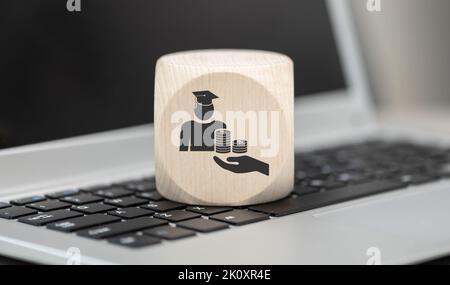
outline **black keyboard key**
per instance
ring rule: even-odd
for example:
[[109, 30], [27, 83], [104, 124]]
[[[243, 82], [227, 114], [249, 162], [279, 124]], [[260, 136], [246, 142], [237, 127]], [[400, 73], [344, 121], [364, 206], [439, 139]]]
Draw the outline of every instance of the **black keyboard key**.
[[85, 216], [66, 220], [54, 223], [47, 224], [47, 228], [54, 230], [65, 232], [71, 232], [76, 231], [87, 228], [96, 226], [115, 222], [120, 221], [120, 218], [113, 216], [106, 215], [100, 214], [95, 214], [93, 215]]
[[227, 224], [209, 219], [197, 218], [199, 219], [196, 219], [188, 220], [177, 223], [177, 227], [181, 227], [185, 228], [199, 232], [206, 233], [215, 231], [229, 228], [228, 224]]
[[11, 205], [7, 203], [3, 202], [0, 202], [0, 209], [2, 209], [6, 208], [11, 207]]
[[157, 244], [161, 242], [161, 240], [157, 238], [145, 235], [140, 235], [133, 233], [116, 237], [108, 239], [108, 242], [119, 245], [134, 248], [138, 248], [151, 245]]
[[18, 221], [24, 223], [36, 226], [42, 226], [47, 224], [50, 223], [62, 220], [73, 218], [82, 216], [83, 214], [78, 212], [65, 210], [55, 210], [57, 211], [48, 212], [20, 218]]
[[404, 187], [404, 183], [385, 181], [376, 181], [363, 184], [349, 186], [328, 191], [301, 196], [294, 198], [293, 197], [270, 203], [250, 207], [251, 210], [265, 213], [276, 216], [282, 216], [326, 206], [358, 198]]
[[58, 199], [63, 198], [68, 196], [72, 196], [78, 194], [79, 192], [78, 190], [68, 189], [70, 190], [65, 190], [52, 193], [45, 195], [49, 198], [54, 199]]
[[243, 225], [261, 221], [264, 220], [269, 219], [269, 216], [265, 214], [255, 212], [247, 210], [234, 210], [232, 211], [223, 213], [211, 216], [210, 219], [211, 219], [227, 223], [234, 225]]
[[318, 179], [323, 177], [326, 176], [321, 173], [321, 171], [320, 167], [318, 167], [312, 166], [314, 167], [301, 168], [300, 171], [304, 172], [304, 174], [300, 173], [297, 174], [297, 177], [300, 178], [304, 177]]
[[186, 210], [193, 212], [208, 216], [225, 212], [230, 211], [233, 209], [229, 207], [217, 207], [197, 206], [190, 206], [186, 208], [188, 209]]
[[399, 180], [403, 183], [407, 184], [416, 185], [422, 184], [434, 181], [438, 179], [438, 176], [433, 175], [419, 174], [413, 174], [409, 175], [402, 175]]
[[24, 207], [15, 206], [13, 207], [5, 208], [0, 210], [0, 218], [9, 219], [17, 219], [17, 218], [25, 216], [34, 214], [38, 212], [36, 210]]
[[315, 188], [322, 189], [320, 188], [324, 188], [325, 181], [322, 179], [314, 179], [310, 181], [309, 180], [308, 186]]
[[360, 172], [354, 172], [348, 171], [350, 172], [344, 172], [336, 174], [335, 177], [336, 180], [341, 182], [348, 183], [356, 184], [357, 183], [363, 183], [367, 182], [371, 180], [371, 176]]
[[294, 188], [293, 193], [294, 193], [298, 195], [306, 195], [308, 194], [320, 192], [320, 188], [311, 187], [299, 185]]
[[91, 203], [99, 202], [103, 200], [103, 198], [89, 194], [78, 194], [80, 195], [69, 196], [61, 199], [61, 201], [66, 202], [77, 205], [81, 205]]
[[438, 175], [442, 176], [440, 177], [444, 177], [446, 178], [450, 177], [450, 164], [445, 164], [441, 166], [438, 172]]
[[277, 216], [282, 216], [292, 214], [300, 211], [301, 207], [301, 201], [305, 198], [300, 196], [295, 198], [294, 197], [290, 197], [277, 201], [270, 203], [259, 205], [253, 206], [249, 208], [251, 210], [265, 213], [270, 215]]
[[45, 201], [36, 203], [33, 203], [26, 205], [27, 207], [35, 209], [39, 211], [45, 212], [63, 209], [71, 207], [71, 204], [70, 204], [56, 200], [49, 200]]
[[186, 207], [185, 206], [181, 204], [175, 202], [167, 201], [161, 201], [157, 202], [150, 202], [150, 203], [140, 207], [146, 209], [147, 209], [159, 212], [164, 212], [178, 209], [182, 209]]
[[295, 180], [297, 184], [305, 180], [305, 179], [309, 178], [306, 172], [304, 171], [300, 170], [295, 172]]
[[145, 191], [152, 191], [156, 190], [156, 183], [153, 181], [146, 181], [142, 180], [144, 181], [136, 181], [130, 182], [123, 184], [122, 185], [127, 189], [134, 191], [144, 192]]
[[326, 180], [325, 179], [323, 186], [324, 188], [329, 190], [330, 189], [334, 189], [346, 186], [347, 183], [340, 181], [335, 180], [335, 179], [330, 178]]
[[433, 161], [435, 162], [442, 163], [446, 163], [450, 162], [450, 152], [449, 150], [439, 149], [435, 149], [431, 150], [428, 150], [427, 153], [427, 157]]
[[374, 176], [374, 180], [384, 180], [388, 178], [392, 178], [397, 173], [394, 173], [385, 168], [377, 169], [370, 169], [370, 168], [366, 170]]
[[70, 209], [86, 214], [95, 214], [102, 213], [116, 209], [117, 208], [113, 206], [100, 203], [90, 203], [92, 204], [79, 205], [75, 205]]
[[81, 188], [80, 191], [88, 193], [93, 193], [97, 191], [111, 187], [111, 185], [109, 184], [99, 184], [101, 185], [96, 185], [88, 187]]
[[15, 200], [11, 201], [10, 203], [17, 206], [20, 206], [36, 202], [38, 202], [46, 200], [46, 199], [44, 196], [40, 195], [36, 195], [34, 196], [28, 197]]
[[150, 229], [143, 232], [146, 235], [148, 235], [163, 239], [170, 240], [174, 240], [189, 237], [194, 236], [197, 234], [193, 231], [177, 227], [173, 227], [166, 225], [168, 226], [159, 227]]
[[124, 219], [131, 219], [145, 216], [149, 216], [153, 215], [154, 212], [149, 210], [143, 209], [141, 208], [132, 207], [128, 208], [119, 209], [112, 211], [108, 212], [109, 215], [112, 215], [120, 217]]
[[131, 191], [129, 191], [123, 188], [118, 186], [114, 186], [114, 187], [109, 188], [96, 191], [92, 194], [106, 198], [112, 198], [110, 199], [117, 198], [133, 195], [132, 194], [134, 193]]
[[136, 197], [145, 199], [153, 201], [161, 201], [166, 199], [160, 195], [157, 191], [152, 191], [150, 192], [140, 192], [136, 193]]
[[154, 217], [167, 220], [171, 222], [175, 222], [187, 220], [200, 217], [200, 214], [195, 213], [182, 210], [175, 210], [173, 211], [161, 213], [156, 213], [155, 212]]
[[155, 182], [155, 176], [150, 176], [148, 177], [144, 177], [146, 178], [142, 179], [144, 181]]
[[126, 197], [124, 198], [110, 199], [106, 199], [104, 202], [107, 204], [113, 205], [121, 208], [125, 208], [130, 207], [142, 205], [149, 202], [148, 201], [140, 198], [132, 197]]
[[107, 238], [128, 233], [159, 226], [167, 224], [169, 222], [162, 220], [158, 219], [149, 217], [143, 217], [135, 219], [129, 220], [123, 222], [119, 222], [97, 227], [84, 230], [77, 233], [78, 235], [90, 238], [98, 239]]

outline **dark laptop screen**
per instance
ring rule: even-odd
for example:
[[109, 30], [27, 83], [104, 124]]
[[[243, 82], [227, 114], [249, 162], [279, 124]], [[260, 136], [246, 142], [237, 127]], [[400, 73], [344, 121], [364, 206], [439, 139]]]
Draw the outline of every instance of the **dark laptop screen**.
[[66, 0], [31, 1], [27, 0], [0, 0], [0, 131], [0, 148], [4, 148], [52, 140], [142, 124], [151, 123], [153, 118], [153, 88], [154, 66], [157, 58], [163, 54], [183, 50], [213, 48], [240, 48], [270, 50], [288, 54], [295, 62], [296, 96], [305, 96], [347, 87], [345, 81], [325, 2], [316, 0], [169, 0], [81, 0], [81, 12], [70, 12], [66, 10]]

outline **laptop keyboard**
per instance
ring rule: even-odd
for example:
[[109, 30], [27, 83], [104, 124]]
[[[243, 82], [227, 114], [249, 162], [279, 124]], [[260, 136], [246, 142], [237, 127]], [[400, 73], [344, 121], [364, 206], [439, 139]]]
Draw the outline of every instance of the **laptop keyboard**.
[[176, 240], [195, 236], [201, 234], [224, 230], [266, 220], [272, 217], [279, 217], [380, 193], [434, 181], [450, 177], [450, 150], [401, 142], [390, 143], [377, 141], [371, 141], [362, 143], [304, 153], [297, 153], [295, 158], [296, 172], [296, 181], [292, 194], [287, 198], [270, 203], [245, 207], [214, 207], [185, 205], [164, 199], [156, 190], [154, 177], [108, 185], [99, 185], [85, 189], [67, 190], [28, 197], [6, 202], [0, 202], [0, 218], [13, 220], [30, 225], [66, 233], [74, 233], [81, 237], [107, 241], [114, 244], [135, 248], [157, 244], [164, 240]]

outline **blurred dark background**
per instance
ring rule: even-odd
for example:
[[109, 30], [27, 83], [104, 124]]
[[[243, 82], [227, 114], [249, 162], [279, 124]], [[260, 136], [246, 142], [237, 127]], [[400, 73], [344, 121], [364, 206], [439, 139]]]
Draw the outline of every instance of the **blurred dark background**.
[[153, 93], [154, 67], [157, 58], [164, 54], [182, 50], [212, 48], [241, 48], [270, 50], [288, 54], [295, 62], [296, 95], [303, 96], [346, 87], [324, 1], [312, 0], [305, 1], [287, 0], [151, 0], [96, 0], [82, 1], [82, 11], [78, 13], [66, 12], [66, 0], [31, 1], [27, 0], [0, 0], [0, 39], [0, 148], [15, 146], [142, 124], [151, 122], [153, 118]]

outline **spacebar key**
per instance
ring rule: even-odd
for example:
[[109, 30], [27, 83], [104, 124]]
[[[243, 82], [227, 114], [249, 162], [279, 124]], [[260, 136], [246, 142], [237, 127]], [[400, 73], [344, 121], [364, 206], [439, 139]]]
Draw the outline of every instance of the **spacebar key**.
[[149, 228], [168, 224], [168, 222], [164, 220], [156, 218], [146, 217], [138, 218], [106, 225], [99, 227], [92, 228], [81, 231], [77, 233], [78, 235], [90, 238], [98, 239], [110, 237], [137, 231]]
[[282, 216], [309, 210], [334, 204], [379, 193], [404, 187], [403, 183], [382, 180], [370, 182], [364, 184], [352, 185], [327, 191], [301, 196], [294, 198], [288, 198], [271, 203], [253, 206], [250, 210], [266, 213], [275, 216]]
[[66, 220], [59, 222], [48, 224], [47, 228], [54, 230], [65, 232], [70, 232], [77, 231], [82, 229], [115, 222], [120, 221], [120, 218], [113, 216], [106, 215], [100, 214], [95, 214], [93, 215], [80, 217]]

